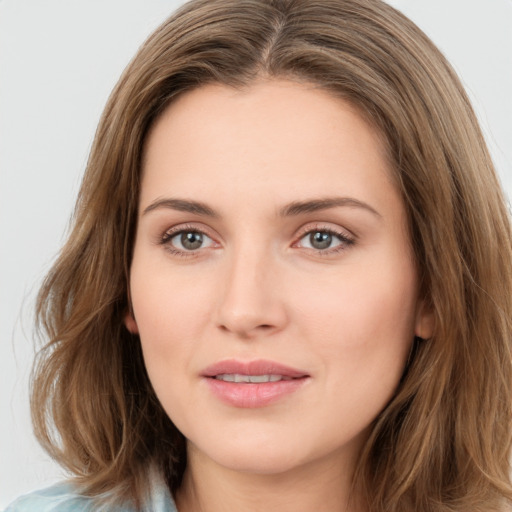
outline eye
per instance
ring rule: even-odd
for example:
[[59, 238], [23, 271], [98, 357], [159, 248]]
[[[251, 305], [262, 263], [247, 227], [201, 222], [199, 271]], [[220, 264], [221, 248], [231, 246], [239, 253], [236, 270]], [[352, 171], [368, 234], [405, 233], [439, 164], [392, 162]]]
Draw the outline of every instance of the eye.
[[353, 244], [354, 240], [344, 233], [334, 231], [330, 229], [315, 229], [309, 231], [303, 236], [300, 239], [297, 243], [299, 246], [317, 251], [327, 252], [341, 250]]
[[210, 247], [214, 245], [214, 241], [202, 231], [186, 229], [188, 230], [183, 230], [166, 233], [162, 238], [162, 244], [164, 244], [174, 251], [179, 252], [191, 252]]

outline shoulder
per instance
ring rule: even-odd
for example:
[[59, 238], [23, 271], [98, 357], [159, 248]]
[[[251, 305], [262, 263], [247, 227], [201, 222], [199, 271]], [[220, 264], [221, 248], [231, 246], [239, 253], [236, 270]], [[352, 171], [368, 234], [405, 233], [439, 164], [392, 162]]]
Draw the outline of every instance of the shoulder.
[[60, 512], [75, 511], [79, 512], [92, 511], [90, 498], [80, 495], [76, 492], [71, 484], [63, 483], [51, 487], [33, 492], [22, 496], [8, 506], [5, 512]]
[[[93, 498], [80, 494], [71, 483], [65, 482], [40, 490], [25, 495], [20, 497], [6, 508], [4, 512], [114, 512], [137, 512], [134, 508], [128, 505], [115, 507], [109, 506], [106, 507], [101, 505]], [[167, 489], [162, 486], [153, 484], [151, 490], [148, 501], [143, 508], [155, 512], [177, 512], [175, 506], [174, 502]]]

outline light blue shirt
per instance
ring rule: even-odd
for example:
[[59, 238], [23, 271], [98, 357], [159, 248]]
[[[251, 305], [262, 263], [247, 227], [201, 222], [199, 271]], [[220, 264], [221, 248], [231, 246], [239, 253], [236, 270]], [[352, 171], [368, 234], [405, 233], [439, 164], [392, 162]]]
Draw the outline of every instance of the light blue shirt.
[[[75, 488], [72, 484], [66, 482], [22, 496], [8, 506], [5, 512], [137, 512], [136, 509], [129, 505], [113, 507], [112, 505], [102, 506], [93, 498], [78, 494]], [[166, 486], [160, 483], [152, 486], [147, 499], [142, 510], [145, 512], [177, 512], [176, 506]]]

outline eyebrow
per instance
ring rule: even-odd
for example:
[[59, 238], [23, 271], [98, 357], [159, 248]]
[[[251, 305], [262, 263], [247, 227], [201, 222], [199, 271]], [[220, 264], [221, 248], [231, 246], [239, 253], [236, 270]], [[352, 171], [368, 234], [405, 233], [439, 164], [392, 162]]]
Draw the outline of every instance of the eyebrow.
[[351, 207], [364, 209], [376, 216], [380, 218], [383, 216], [380, 213], [368, 204], [355, 198], [345, 197], [331, 197], [327, 198], [293, 202], [287, 205], [280, 210], [279, 215], [283, 217], [292, 216], [297, 216], [303, 214], [339, 207]]
[[154, 210], [163, 208], [192, 213], [197, 215], [211, 217], [215, 218], [220, 216], [215, 211], [204, 203], [190, 200], [167, 198], [162, 199], [158, 199], [145, 208], [142, 215], [144, 215]]
[[[284, 217], [297, 216], [308, 213], [339, 207], [346, 207], [361, 208], [380, 218], [382, 217], [380, 213], [372, 207], [366, 203], [357, 199], [348, 197], [332, 197], [328, 198], [316, 199], [301, 201], [295, 201], [286, 205], [279, 210], [279, 216]], [[162, 199], [158, 199], [145, 208], [142, 214], [143, 215], [155, 210], [163, 208], [186, 212], [207, 217], [218, 218], [221, 216], [205, 203], [191, 200], [168, 198]]]

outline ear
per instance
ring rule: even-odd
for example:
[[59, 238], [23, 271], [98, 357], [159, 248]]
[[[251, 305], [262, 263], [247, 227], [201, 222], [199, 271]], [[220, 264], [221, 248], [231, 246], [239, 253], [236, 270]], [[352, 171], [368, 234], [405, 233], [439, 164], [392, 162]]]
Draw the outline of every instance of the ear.
[[132, 312], [130, 311], [131, 312], [127, 312], [124, 318], [124, 322], [125, 326], [130, 333], [133, 334], [139, 334], [138, 326], [137, 325], [136, 321]]
[[415, 336], [420, 338], [426, 340], [431, 338], [433, 334], [435, 325], [435, 320], [432, 308], [431, 306], [427, 304], [425, 300], [420, 300], [418, 303], [415, 322]]

